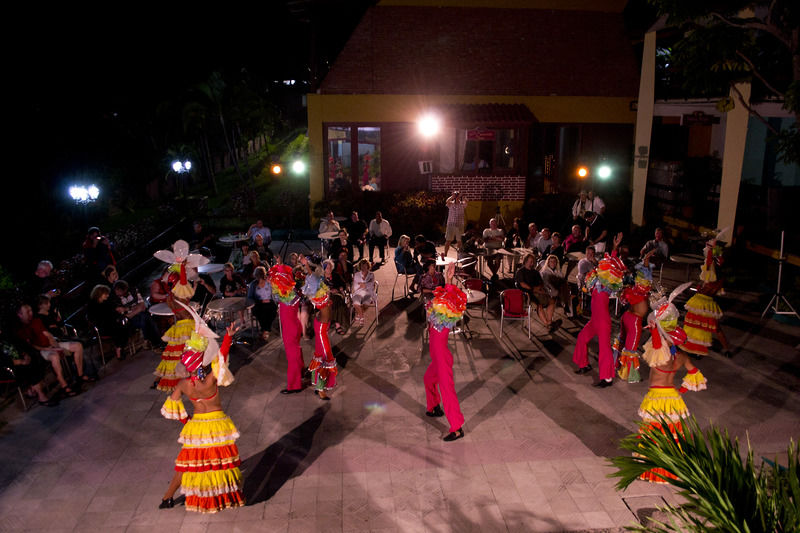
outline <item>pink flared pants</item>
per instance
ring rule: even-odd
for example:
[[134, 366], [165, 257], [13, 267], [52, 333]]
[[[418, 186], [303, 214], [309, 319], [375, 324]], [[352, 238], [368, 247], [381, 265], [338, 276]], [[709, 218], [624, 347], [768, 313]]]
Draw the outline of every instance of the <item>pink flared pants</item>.
[[300, 343], [302, 328], [298, 315], [298, 304], [290, 305], [281, 302], [279, 306], [279, 317], [281, 324], [282, 338], [285, 350], [288, 365], [287, 368], [287, 390], [298, 390], [302, 388], [302, 373], [305, 366], [303, 360], [302, 352]]
[[609, 293], [594, 289], [592, 293], [591, 304], [591, 318], [578, 335], [572, 361], [581, 369], [589, 364], [588, 360], [587, 347], [590, 340], [597, 336], [599, 347], [598, 366], [600, 380], [612, 379], [614, 374], [613, 354], [611, 347], [611, 321], [609, 311]]
[[455, 432], [463, 426], [464, 420], [455, 390], [453, 368], [453, 357], [448, 347], [448, 341], [449, 329], [443, 328], [441, 332], [429, 326], [429, 342], [431, 362], [424, 375], [424, 383], [426, 394], [427, 411], [431, 411], [441, 402], [446, 417], [450, 425], [450, 432]]

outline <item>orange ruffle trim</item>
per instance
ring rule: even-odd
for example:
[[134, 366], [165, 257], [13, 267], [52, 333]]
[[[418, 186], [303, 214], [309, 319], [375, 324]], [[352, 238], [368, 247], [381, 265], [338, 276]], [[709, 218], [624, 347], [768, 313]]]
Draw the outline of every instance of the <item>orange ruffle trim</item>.
[[186, 496], [185, 505], [187, 510], [204, 513], [216, 513], [223, 509], [244, 506], [246, 501], [241, 493], [237, 491], [216, 496], [208, 497], [204, 497], [193, 495]]
[[238, 467], [241, 463], [238, 451], [238, 447], [235, 444], [227, 445], [192, 448], [186, 447], [182, 448], [175, 462], [175, 470], [182, 472], [202, 472], [210, 470], [220, 470]]

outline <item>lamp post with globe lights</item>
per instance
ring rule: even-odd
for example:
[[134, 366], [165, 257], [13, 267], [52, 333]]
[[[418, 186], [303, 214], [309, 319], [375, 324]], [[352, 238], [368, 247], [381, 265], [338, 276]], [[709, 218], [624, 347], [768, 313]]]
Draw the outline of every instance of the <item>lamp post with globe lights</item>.
[[94, 184], [88, 185], [76, 185], [69, 186], [68, 192], [70, 197], [81, 210], [83, 212], [84, 224], [88, 221], [88, 209], [89, 205], [94, 203], [99, 197], [100, 193], [100, 189]]
[[185, 176], [191, 173], [192, 167], [193, 166], [191, 161], [187, 159], [182, 161], [176, 159], [171, 164], [171, 169], [176, 175], [176, 183], [178, 195], [183, 197]]

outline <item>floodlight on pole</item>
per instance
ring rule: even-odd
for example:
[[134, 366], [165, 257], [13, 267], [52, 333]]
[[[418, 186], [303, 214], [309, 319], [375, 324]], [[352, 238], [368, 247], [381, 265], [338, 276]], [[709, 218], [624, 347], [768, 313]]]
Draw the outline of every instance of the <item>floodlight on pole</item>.
[[70, 196], [77, 204], [87, 204], [95, 201], [99, 197], [100, 191], [96, 185], [93, 184], [89, 186], [77, 185], [70, 186], [68, 190]]
[[589, 172], [587, 167], [583, 166], [582, 166], [577, 169], [577, 174], [580, 178], [584, 178], [587, 177]]
[[438, 134], [441, 128], [441, 121], [439, 117], [432, 113], [426, 113], [419, 118], [417, 123], [420, 134], [426, 138], [431, 138]]
[[612, 170], [610, 166], [606, 164], [603, 164], [598, 167], [597, 172], [597, 176], [601, 179], [609, 179], [612, 173]]
[[301, 160], [297, 160], [292, 163], [292, 171], [296, 174], [302, 174], [306, 171], [306, 167], [305, 163]]
[[277, 175], [281, 174], [282, 170], [282, 166], [281, 165], [277, 163], [273, 163], [270, 168], [270, 170], [273, 175]]

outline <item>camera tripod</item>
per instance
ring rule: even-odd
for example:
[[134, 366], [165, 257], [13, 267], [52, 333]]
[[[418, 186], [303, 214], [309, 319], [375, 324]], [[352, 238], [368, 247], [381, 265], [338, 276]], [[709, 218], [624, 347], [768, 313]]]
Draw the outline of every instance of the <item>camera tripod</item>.
[[289, 229], [287, 236], [283, 242], [280, 249], [278, 253], [284, 263], [286, 262], [286, 255], [288, 252], [290, 244], [294, 242], [298, 242], [303, 244], [307, 250], [313, 253], [312, 249], [303, 239], [297, 240], [294, 239], [294, 229]]
[[[781, 242], [778, 260], [778, 271], [776, 292], [774, 293], [767, 306], [762, 313], [761, 318], [763, 319], [770, 310], [777, 315], [792, 315], [799, 319], [800, 317], [798, 314], [781, 292], [781, 283], [783, 263], [787, 260], [784, 254], [784, 230], [781, 233]], [[789, 309], [782, 311], [781, 309], [781, 301]]]

